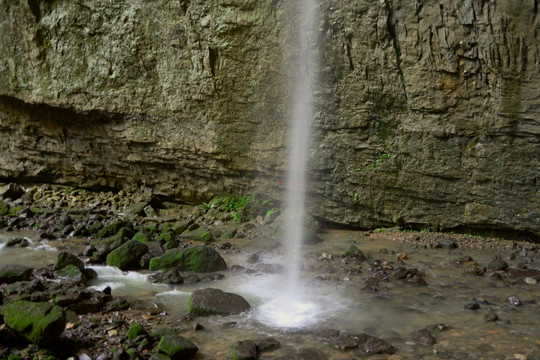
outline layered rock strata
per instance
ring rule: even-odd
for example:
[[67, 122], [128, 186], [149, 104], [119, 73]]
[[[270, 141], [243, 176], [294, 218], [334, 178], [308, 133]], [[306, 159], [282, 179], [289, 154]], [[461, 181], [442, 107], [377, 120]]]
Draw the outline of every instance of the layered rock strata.
[[[98, 0], [84, 2], [23, 0], [0, 2], [0, 178], [57, 182], [93, 187], [149, 187], [154, 193], [192, 202], [222, 192], [244, 193], [258, 191], [279, 199], [284, 185], [284, 157], [287, 145], [288, 87], [298, 73], [293, 58], [298, 55], [288, 34], [299, 14], [294, 2], [277, 0], [165, 1], [113, 2]], [[448, 229], [461, 228], [510, 230], [540, 236], [540, 24], [537, 1], [452, 0], [448, 1], [353, 1], [321, 0], [317, 50], [320, 55], [309, 183], [310, 209], [316, 217], [335, 223], [364, 227], [397, 225]]]

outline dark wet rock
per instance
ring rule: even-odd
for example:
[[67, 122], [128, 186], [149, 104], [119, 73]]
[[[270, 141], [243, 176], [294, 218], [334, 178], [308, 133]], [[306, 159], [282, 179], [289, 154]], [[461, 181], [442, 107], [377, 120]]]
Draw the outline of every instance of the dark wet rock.
[[211, 248], [203, 246], [196, 246], [198, 247], [189, 248], [184, 250], [174, 249], [167, 251], [163, 256], [151, 259], [149, 267], [150, 270], [161, 270], [169, 268], [176, 268], [181, 271], [208, 272], [221, 271], [227, 268], [225, 261], [218, 252]]
[[467, 262], [463, 263], [462, 268], [463, 273], [465, 274], [478, 276], [482, 276], [485, 272], [485, 268], [484, 268], [480, 266], [475, 262], [473, 261], [469, 261], [471, 262]]
[[490, 279], [499, 280], [503, 280], [503, 276], [499, 272], [496, 272], [492, 273], [489, 277]]
[[188, 306], [188, 314], [203, 316], [212, 315], [226, 315], [239, 314], [246, 311], [250, 311], [251, 307], [247, 301], [241, 296], [236, 294], [224, 292], [222, 290], [211, 288], [204, 289], [196, 290], [192, 293]]
[[359, 342], [357, 337], [353, 335], [347, 335], [343, 334], [336, 338], [333, 338], [329, 340], [329, 341], [333, 348], [340, 351], [347, 351], [358, 347], [358, 342]]
[[208, 242], [212, 240], [212, 236], [210, 232], [209, 232], [205, 229], [206, 228], [200, 227], [194, 230], [187, 230], [183, 232], [180, 236], [185, 239], [186, 239], [203, 242]]
[[410, 334], [413, 339], [418, 343], [422, 345], [432, 345], [436, 343], [436, 341], [428, 329], [424, 328], [413, 332]]
[[387, 273], [384, 269], [380, 268], [372, 272], [373, 277], [379, 280], [384, 281], [389, 281], [389, 277]]
[[427, 283], [422, 276], [418, 269], [414, 268], [410, 269], [405, 269], [407, 268], [399, 267], [401, 268], [397, 268], [394, 272], [394, 277], [397, 279], [403, 280], [414, 285], [419, 286], [427, 286], [428, 284]]
[[494, 259], [487, 265], [488, 269], [495, 271], [499, 271], [506, 270], [508, 267], [508, 263], [505, 261], [501, 259]]
[[508, 268], [507, 271], [511, 278], [523, 278], [528, 277], [535, 278], [540, 277], [540, 270], [534, 269], [524, 269]]
[[0, 284], [4, 283], [9, 284], [20, 281], [25, 281], [30, 279], [32, 275], [33, 269], [29, 267], [23, 265], [15, 264], [4, 264], [0, 266]]
[[58, 277], [67, 279], [82, 283], [86, 283], [88, 279], [87, 279], [85, 275], [77, 266], [69, 264], [55, 271], [55, 275]]
[[141, 268], [146, 269], [148, 269], [150, 264], [150, 260], [155, 257], [159, 257], [163, 255], [165, 252], [163, 248], [159, 242], [155, 241], [151, 241], [144, 244], [148, 247], [148, 252], [144, 254], [141, 258], [139, 262]]
[[56, 261], [54, 269], [57, 270], [61, 269], [69, 265], [72, 265], [76, 267], [81, 271], [84, 270], [84, 262], [79, 258], [75, 255], [71, 253], [63, 251], [58, 254], [57, 261]]
[[24, 238], [12, 238], [5, 243], [5, 247], [20, 247], [22, 248], [27, 247], [29, 246], [29, 242], [28, 239]]
[[69, 236], [75, 230], [74, 226], [70, 224], [70, 225], [65, 226], [62, 230], [62, 234], [66, 236]]
[[259, 255], [255, 253], [255, 254], [250, 255], [246, 260], [246, 263], [251, 264], [259, 263], [260, 259]]
[[344, 254], [345, 257], [349, 259], [354, 259], [358, 261], [358, 262], [362, 262], [366, 261], [366, 258], [363, 252], [354, 245], [350, 245], [347, 249]]
[[180, 235], [181, 234], [185, 231], [193, 224], [193, 220], [191, 219], [187, 219], [174, 223], [171, 228], [171, 229], [176, 235]]
[[18, 199], [25, 194], [25, 192], [23, 188], [17, 184], [13, 183], [4, 186], [0, 188], [0, 198], [5, 200], [6, 199], [16, 200]]
[[464, 309], [471, 310], [475, 310], [480, 309], [480, 305], [478, 303], [474, 302], [475, 303], [469, 303], [464, 306]]
[[495, 322], [499, 320], [499, 316], [498, 315], [494, 310], [490, 308], [488, 313], [485, 316], [485, 320], [488, 322]]
[[242, 272], [246, 271], [246, 268], [244, 266], [238, 265], [233, 265], [230, 267], [230, 271], [235, 272]]
[[184, 360], [194, 356], [198, 352], [198, 347], [190, 340], [185, 338], [178, 335], [164, 335], [159, 342], [157, 346], [157, 352], [169, 356], [171, 360]]
[[434, 246], [435, 248], [454, 249], [458, 248], [458, 246], [457, 242], [453, 239], [444, 237], [445, 238], [440, 239], [436, 242]]
[[274, 274], [281, 273], [284, 271], [284, 267], [282, 265], [278, 264], [274, 264], [260, 263], [255, 266], [255, 269], [263, 273], [270, 274]]
[[379, 291], [379, 290], [377, 286], [380, 280], [374, 277], [372, 278], [368, 278], [364, 283], [361, 289], [362, 290], [371, 293], [375, 293]]
[[173, 269], [171, 270], [165, 270], [165, 271], [150, 275], [149, 280], [154, 283], [164, 283], [172, 285], [184, 284], [184, 279], [178, 270]]
[[506, 303], [511, 304], [509, 305], [515, 306], [517, 307], [522, 305], [522, 303], [520, 299], [517, 297], [513, 296], [506, 299]]
[[76, 237], [85, 237], [90, 235], [90, 233], [87, 228], [85, 224], [79, 224], [75, 226], [73, 231], [71, 234], [71, 236]]
[[267, 338], [262, 338], [254, 340], [255, 345], [259, 353], [270, 351], [277, 349], [281, 346], [280, 342], [278, 341], [274, 338], [270, 337], [265, 337]]
[[88, 228], [89, 233], [94, 236], [97, 237], [98, 232], [102, 229], [103, 229], [103, 223], [99, 221], [98, 221], [89, 225]]
[[237, 324], [237, 322], [232, 321], [230, 322], [226, 322], [222, 324], [222, 328], [228, 329], [231, 328], [235, 327]]
[[133, 226], [130, 221], [120, 220], [103, 227], [102, 229], [97, 232], [96, 237], [99, 238], [104, 238], [113, 236], [119, 233], [123, 229], [122, 236], [132, 239], [131, 238], [134, 234], [132, 230]]
[[463, 256], [465, 257], [458, 258], [452, 261], [451, 264], [452, 265], [457, 266], [461, 266], [465, 263], [469, 262], [473, 262], [473, 259], [469, 256]]
[[135, 240], [130, 240], [125, 243], [112, 251], [107, 255], [106, 260], [106, 264], [110, 266], [115, 266], [122, 270], [126, 270], [139, 267], [139, 261], [142, 256], [148, 251], [148, 247], [144, 244]]
[[376, 354], [394, 354], [398, 349], [387, 342], [379, 338], [373, 337], [370, 336], [363, 344], [359, 344], [359, 349], [354, 353], [364, 356], [368, 356]]
[[96, 251], [92, 255], [92, 259], [96, 262], [103, 262], [106, 258], [109, 253], [120, 246], [128, 241], [128, 238], [119, 233], [117, 235], [107, 238], [99, 240], [94, 243]]
[[232, 350], [232, 360], [256, 360], [258, 357], [258, 351], [254, 341], [250, 340], [242, 340], [244, 341], [239, 341], [234, 344]]
[[41, 346], [47, 347], [52, 345], [63, 331], [66, 324], [66, 316], [64, 310], [60, 307], [51, 303], [22, 301], [15, 301], [3, 307], [4, 322], [12, 329], [32, 342]]

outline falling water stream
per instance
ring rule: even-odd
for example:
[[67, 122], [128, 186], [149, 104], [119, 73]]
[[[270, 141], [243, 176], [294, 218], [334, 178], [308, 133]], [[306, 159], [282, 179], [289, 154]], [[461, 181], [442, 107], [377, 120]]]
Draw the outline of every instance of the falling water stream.
[[259, 308], [260, 320], [278, 328], [295, 328], [307, 326], [316, 322], [321, 309], [321, 304], [317, 304], [307, 297], [308, 292], [300, 278], [300, 250], [304, 237], [307, 172], [311, 137], [311, 126], [314, 115], [314, 94], [316, 62], [315, 44], [316, 4], [315, 0], [301, 0], [296, 2], [298, 15], [293, 21], [300, 21], [294, 26], [289, 26], [290, 30], [288, 41], [294, 44], [296, 56], [292, 68], [295, 74], [289, 75], [292, 104], [290, 105], [289, 146], [287, 169], [286, 216], [285, 229], [282, 241], [286, 246], [287, 252], [285, 259], [286, 279], [283, 280], [283, 287]]

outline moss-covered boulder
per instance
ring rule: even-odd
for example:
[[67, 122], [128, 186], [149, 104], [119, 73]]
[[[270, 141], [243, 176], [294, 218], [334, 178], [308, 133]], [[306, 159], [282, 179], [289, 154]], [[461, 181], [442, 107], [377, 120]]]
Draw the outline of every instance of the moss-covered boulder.
[[72, 265], [76, 267], [81, 271], [85, 270], [84, 269], [84, 262], [74, 254], [67, 252], [62, 252], [58, 254], [57, 260], [55, 266], [55, 270], [58, 270], [63, 268], [69, 265]]
[[198, 228], [194, 230], [188, 230], [184, 231], [181, 235], [182, 238], [203, 242], [208, 242], [212, 240], [212, 236], [210, 232], [208, 232], [205, 228], [201, 227]]
[[138, 323], [133, 323], [126, 334], [127, 338], [133, 341], [139, 336], [148, 337], [150, 336], [146, 329], [140, 324]]
[[9, 304], [3, 307], [4, 323], [16, 332], [35, 344], [44, 347], [48, 347], [52, 345], [65, 328], [66, 322], [66, 315], [63, 309], [59, 306], [51, 303], [43, 302], [32, 302], [20, 300]]
[[138, 241], [142, 243], [146, 243], [152, 240], [152, 236], [150, 232], [148, 230], [144, 229], [139, 231], [132, 237], [132, 240], [134, 240]]
[[173, 360], [183, 360], [188, 359], [194, 356], [198, 352], [198, 347], [190, 340], [185, 338], [178, 335], [164, 335], [158, 344], [157, 349], [158, 353], [164, 354], [168, 356]]
[[13, 283], [18, 281], [22, 281], [29, 280], [31, 277], [33, 272], [33, 268], [22, 265], [16, 264], [4, 264], [0, 266], [0, 284], [6, 283], [7, 284]]
[[169, 268], [180, 267], [183, 263], [183, 255], [181, 249], [171, 249], [161, 256], [157, 257], [151, 259], [149, 265], [149, 270], [155, 271], [159, 270], [163, 270]]
[[124, 236], [131, 238], [134, 234], [132, 233], [128, 235], [127, 232], [130, 231], [132, 232], [133, 225], [128, 221], [122, 221], [117, 221], [110, 224], [104, 227], [100, 230], [99, 230], [95, 236], [98, 238], [103, 238], [112, 236], [118, 233], [122, 228], [126, 228]]
[[148, 247], [144, 244], [138, 241], [134, 240], [130, 240], [114, 250], [109, 253], [106, 258], [106, 264], [110, 266], [115, 266], [122, 270], [127, 270], [131, 268], [139, 267], [139, 261], [144, 254], [148, 252]]
[[119, 247], [123, 244], [129, 240], [125, 237], [121, 231], [119, 233], [111, 237], [99, 240], [95, 242], [95, 251], [92, 256], [94, 261], [100, 262], [105, 261], [106, 257], [110, 252]]
[[183, 251], [183, 265], [180, 270], [198, 272], [213, 272], [226, 270], [227, 266], [225, 261], [217, 251], [209, 247], [203, 246], [198, 246], [196, 247], [189, 248]]
[[87, 283], [87, 278], [83, 271], [76, 266], [74, 265], [69, 264], [69, 265], [62, 267], [62, 268], [55, 271], [55, 276], [79, 282], [83, 283]]
[[154, 271], [158, 270], [162, 270], [170, 268], [176, 268], [181, 271], [204, 272], [212, 272], [226, 270], [227, 266], [225, 261], [217, 251], [211, 248], [203, 246], [196, 246], [198, 247], [189, 248], [185, 250], [173, 249], [168, 251], [161, 257], [151, 259], [150, 262], [149, 269]]
[[10, 211], [9, 205], [3, 201], [0, 200], [0, 216], [4, 216], [9, 214], [9, 209]]
[[171, 229], [176, 235], [180, 235], [181, 234], [185, 231], [193, 224], [193, 220], [191, 219], [187, 219], [174, 223], [171, 228]]
[[245, 340], [243, 341], [239, 341], [234, 344], [232, 350], [232, 360], [256, 360], [259, 354], [255, 342], [251, 340]]
[[200, 316], [219, 315], [236, 315], [251, 309], [250, 305], [242, 296], [232, 293], [223, 292], [221, 289], [207, 288], [205, 289], [200, 289], [193, 292], [188, 304], [188, 313], [194, 315]]

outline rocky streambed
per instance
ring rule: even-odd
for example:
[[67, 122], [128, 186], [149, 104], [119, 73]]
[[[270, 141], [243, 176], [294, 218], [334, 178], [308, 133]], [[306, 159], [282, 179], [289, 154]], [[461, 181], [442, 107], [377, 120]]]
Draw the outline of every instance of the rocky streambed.
[[255, 196], [222, 196], [196, 206], [166, 202], [148, 193], [98, 192], [59, 186], [10, 184], [3, 187], [0, 208], [0, 285], [3, 321], [0, 327], [0, 358], [72, 359], [359, 359], [540, 359], [540, 326], [538, 322], [540, 285], [540, 257], [536, 243], [392, 228], [363, 231], [320, 229], [314, 221], [309, 225], [309, 243], [303, 247], [302, 272], [302, 301], [298, 323], [290, 320], [299, 313], [289, 311], [299, 305], [291, 301], [275, 301], [283, 286], [284, 250], [279, 207]]

